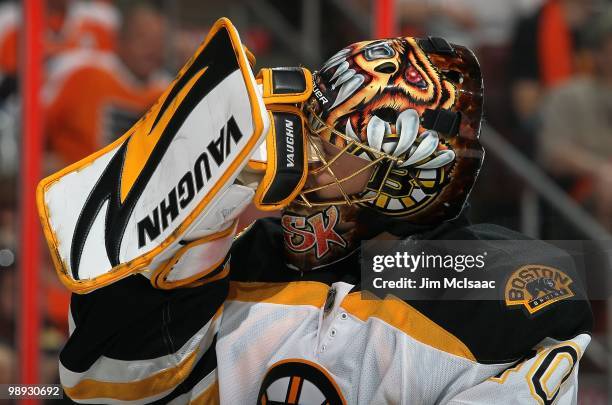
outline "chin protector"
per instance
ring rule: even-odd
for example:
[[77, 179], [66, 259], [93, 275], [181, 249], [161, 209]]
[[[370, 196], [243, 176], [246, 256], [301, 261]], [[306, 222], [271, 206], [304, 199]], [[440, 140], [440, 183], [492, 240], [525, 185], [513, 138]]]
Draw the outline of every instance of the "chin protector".
[[223, 271], [225, 257], [235, 230], [236, 217], [253, 196], [253, 190], [232, 184], [268, 133], [270, 117], [250, 66], [247, 53], [230, 21], [222, 18], [214, 26], [204, 42], [155, 105], [121, 138], [90, 156], [41, 181], [37, 191], [37, 203], [45, 235], [60, 279], [74, 293], [87, 293], [135, 273], [140, 273], [150, 278], [153, 285], [162, 288], [170, 288], [209, 279]]

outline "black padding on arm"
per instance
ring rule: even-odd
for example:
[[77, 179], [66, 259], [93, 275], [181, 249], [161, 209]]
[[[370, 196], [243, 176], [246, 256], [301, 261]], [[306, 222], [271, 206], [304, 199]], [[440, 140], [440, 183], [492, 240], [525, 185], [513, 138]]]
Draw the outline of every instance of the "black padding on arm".
[[65, 367], [74, 372], [85, 372], [102, 356], [125, 361], [151, 359], [174, 353], [199, 331], [215, 314], [222, 305], [228, 293], [229, 281], [227, 277], [199, 287], [170, 290], [161, 290], [153, 288], [148, 279], [140, 275], [135, 275], [84, 295], [72, 294], [70, 309], [77, 327], [60, 353], [60, 361]]
[[443, 38], [437, 37], [429, 37], [427, 38], [418, 40], [419, 46], [427, 53], [434, 53], [441, 54], [454, 55], [455, 51], [451, 44]]
[[289, 112], [273, 112], [273, 123], [275, 127], [276, 172], [272, 183], [262, 199], [262, 204], [276, 204], [289, 197], [299, 184], [302, 178], [304, 169], [304, 160], [305, 156], [304, 149], [302, 120], [299, 115]]
[[298, 94], [306, 91], [306, 82], [303, 69], [297, 67], [281, 67], [272, 69], [272, 88], [273, 94]]
[[430, 109], [426, 109], [421, 118], [421, 124], [424, 128], [436, 131], [449, 136], [454, 136], [458, 134], [461, 121], [461, 114], [458, 112], [454, 112], [450, 110], [442, 109], [438, 109], [434, 110]]

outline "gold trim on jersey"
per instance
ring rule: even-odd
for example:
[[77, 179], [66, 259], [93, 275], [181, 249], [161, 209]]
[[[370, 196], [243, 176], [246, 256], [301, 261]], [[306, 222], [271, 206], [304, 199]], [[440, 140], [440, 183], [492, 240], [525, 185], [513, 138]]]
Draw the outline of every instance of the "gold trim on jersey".
[[413, 307], [396, 297], [390, 296], [383, 300], [374, 298], [367, 300], [362, 299], [361, 292], [355, 292], [349, 294], [344, 300], [341, 305], [347, 312], [365, 322], [370, 318], [377, 318], [400, 330], [422, 343], [437, 349], [473, 361], [477, 360], [468, 347], [458, 338], [428, 318]]
[[499, 376], [489, 377], [489, 381], [495, 382], [499, 384], [504, 384], [509, 377], [511, 373], [520, 371], [522, 367], [528, 360], [524, 360], [509, 368], [508, 368], [502, 372]]
[[218, 381], [215, 379], [214, 383], [205, 390], [189, 403], [189, 405], [215, 405], [220, 404], [219, 388]]
[[[184, 381], [190, 374], [199, 358], [198, 354], [202, 348], [196, 348], [174, 367], [161, 370], [142, 379], [127, 381], [117, 381], [113, 382], [103, 381], [86, 378], [71, 387], [62, 386], [66, 393], [71, 399], [76, 400], [109, 399], [125, 401], [134, 401], [159, 395], [174, 388]], [[219, 319], [223, 313], [223, 307], [220, 307], [209, 321], [208, 333], [217, 332]], [[143, 364], [138, 361], [128, 362], [135, 371]], [[179, 356], [177, 351], [173, 356]]]
[[326, 300], [327, 294], [329, 290], [329, 286], [323, 283], [311, 281], [299, 281], [297, 282], [271, 283], [261, 282], [231, 282], [227, 300], [232, 301], [281, 304], [288, 305], [309, 305], [317, 307], [322, 307]]
[[110, 399], [124, 401], [135, 401], [161, 394], [172, 389], [178, 385], [189, 376], [195, 364], [199, 350], [195, 350], [181, 362], [174, 367], [161, 371], [143, 379], [130, 382], [111, 382], [99, 381], [91, 379], [84, 379], [72, 387], [62, 387], [67, 395], [74, 400], [101, 399]]

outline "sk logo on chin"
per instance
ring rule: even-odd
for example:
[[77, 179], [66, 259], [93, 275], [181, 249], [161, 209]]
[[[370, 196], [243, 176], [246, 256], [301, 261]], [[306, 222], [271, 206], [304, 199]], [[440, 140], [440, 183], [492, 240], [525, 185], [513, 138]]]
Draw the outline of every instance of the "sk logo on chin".
[[315, 248], [316, 259], [319, 259], [329, 252], [332, 244], [336, 244], [342, 247], [347, 247], [347, 242], [336, 232], [335, 228], [339, 219], [339, 214], [338, 210], [334, 205], [323, 211], [307, 217], [287, 214], [282, 216], [282, 224], [285, 242], [293, 251], [303, 253]]

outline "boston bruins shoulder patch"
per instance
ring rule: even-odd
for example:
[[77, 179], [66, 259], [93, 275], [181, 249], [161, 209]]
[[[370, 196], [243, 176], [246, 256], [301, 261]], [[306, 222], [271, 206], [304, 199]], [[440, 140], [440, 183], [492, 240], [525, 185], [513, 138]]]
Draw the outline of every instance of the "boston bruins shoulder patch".
[[506, 305], [510, 307], [522, 305], [531, 315], [542, 309], [554, 303], [575, 296], [571, 286], [574, 281], [564, 272], [556, 268], [535, 264], [530, 264], [521, 267], [512, 273], [506, 283], [504, 294]]

